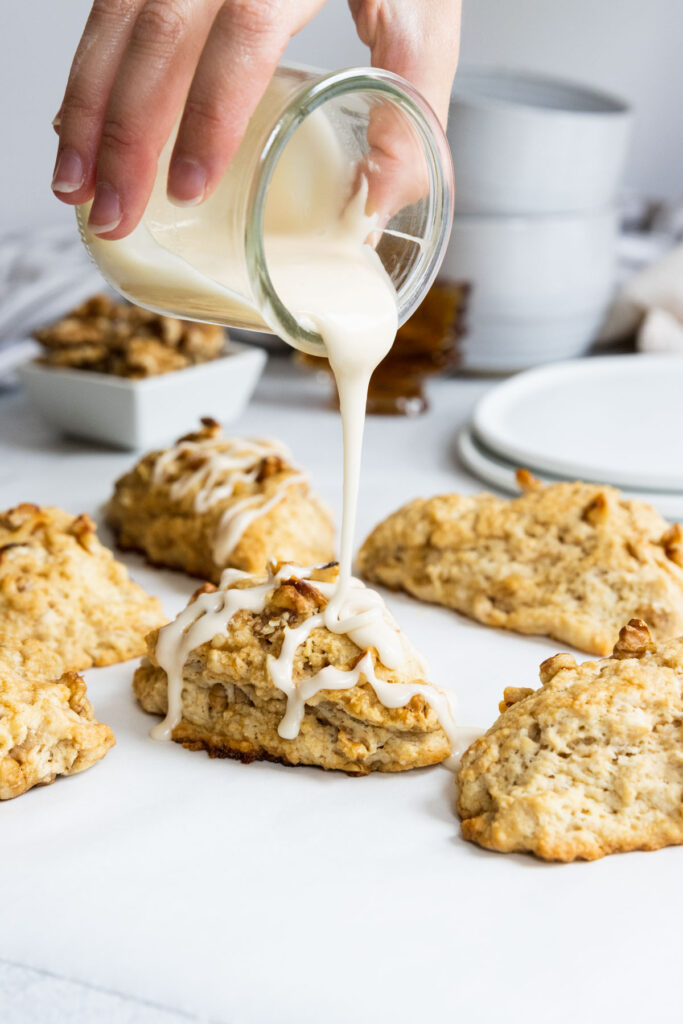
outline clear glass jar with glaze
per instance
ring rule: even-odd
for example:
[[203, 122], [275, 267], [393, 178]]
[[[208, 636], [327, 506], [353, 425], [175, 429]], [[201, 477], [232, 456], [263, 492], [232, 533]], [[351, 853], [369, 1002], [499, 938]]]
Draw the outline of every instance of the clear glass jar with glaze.
[[295, 317], [282, 302], [270, 274], [267, 238], [324, 231], [337, 222], [358, 187], [368, 188], [366, 208], [377, 212], [369, 240], [381, 259], [396, 291], [400, 324], [418, 307], [433, 281], [447, 244], [452, 219], [453, 177], [448, 143], [434, 112], [415, 89], [396, 75], [373, 68], [356, 68], [325, 74], [305, 68], [280, 66], [250, 121], [243, 142], [215, 192], [199, 206], [177, 207], [166, 197], [166, 181], [173, 137], [161, 155], [154, 189], [140, 224], [125, 238], [114, 242], [98, 238], [87, 229], [88, 203], [76, 210], [82, 239], [107, 281], [132, 302], [163, 314], [276, 333], [300, 350], [318, 355], [325, 353], [320, 336]]

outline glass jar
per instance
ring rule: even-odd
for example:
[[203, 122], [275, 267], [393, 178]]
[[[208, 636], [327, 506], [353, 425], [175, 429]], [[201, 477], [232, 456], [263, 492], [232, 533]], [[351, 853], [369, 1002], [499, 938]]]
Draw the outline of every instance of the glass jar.
[[372, 68], [354, 68], [327, 74], [299, 67], [280, 66], [250, 121], [243, 142], [215, 192], [199, 206], [177, 207], [166, 198], [166, 182], [173, 137], [161, 155], [154, 189], [141, 222], [128, 237], [115, 241], [102, 240], [87, 230], [88, 203], [76, 210], [82, 239], [106, 280], [128, 299], [155, 312], [278, 334], [296, 348], [314, 355], [325, 354], [321, 337], [294, 317], [278, 296], [268, 267], [268, 237], [274, 235], [320, 230], [338, 221], [364, 176], [368, 190], [366, 210], [378, 212], [368, 241], [375, 247], [396, 290], [400, 324], [418, 307], [436, 274], [447, 243], [452, 218], [453, 178], [448, 142], [434, 112], [411, 85], [392, 73]]

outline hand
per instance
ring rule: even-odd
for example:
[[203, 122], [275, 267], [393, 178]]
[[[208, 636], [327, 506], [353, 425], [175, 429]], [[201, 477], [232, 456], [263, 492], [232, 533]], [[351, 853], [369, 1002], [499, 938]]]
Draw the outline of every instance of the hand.
[[[168, 176], [168, 196], [180, 205], [198, 203], [212, 193], [238, 148], [251, 115], [262, 96], [288, 42], [317, 12], [326, 0], [95, 0], [71, 68], [62, 107], [55, 121], [59, 143], [52, 188], [59, 199], [74, 206], [94, 198], [88, 225], [93, 232], [111, 240], [129, 235], [142, 216], [154, 183], [159, 155], [182, 111]], [[372, 64], [402, 74], [424, 94], [444, 123], [458, 55], [460, 0], [349, 0], [360, 38], [371, 48]]]

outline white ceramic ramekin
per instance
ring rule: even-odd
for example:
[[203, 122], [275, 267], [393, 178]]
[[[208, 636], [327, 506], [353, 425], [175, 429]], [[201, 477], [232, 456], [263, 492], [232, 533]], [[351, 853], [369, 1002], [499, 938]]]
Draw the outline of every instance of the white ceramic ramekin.
[[575, 84], [515, 71], [466, 70], [457, 73], [449, 116], [448, 135], [454, 164], [456, 213], [529, 214], [598, 210], [614, 202], [622, 172], [632, 123], [630, 106], [620, 99]]
[[464, 367], [474, 370], [506, 372], [553, 360], [572, 358], [584, 354], [594, 341], [605, 314], [614, 286], [617, 211], [609, 209], [594, 213], [535, 217], [457, 216], [441, 274], [447, 280], [469, 285], [465, 321], [465, 334], [461, 341]]
[[238, 419], [252, 394], [267, 358], [266, 353], [258, 348], [230, 342], [221, 358], [173, 372], [138, 380], [133, 380], [95, 372], [55, 368], [31, 361], [18, 368], [19, 377], [32, 403], [47, 421], [65, 433], [128, 449], [147, 448], [172, 441], [184, 432], [195, 429], [201, 416], [211, 416], [222, 423]]

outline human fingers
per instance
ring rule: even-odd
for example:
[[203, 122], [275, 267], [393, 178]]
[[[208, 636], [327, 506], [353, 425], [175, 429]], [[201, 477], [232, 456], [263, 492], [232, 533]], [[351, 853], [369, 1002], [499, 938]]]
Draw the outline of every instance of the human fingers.
[[289, 38], [308, 22], [323, 4], [325, 0], [228, 0], [221, 8], [215, 20], [194, 75], [170, 163], [168, 185], [169, 196], [177, 202], [192, 204], [200, 202], [213, 191], [239, 147], [249, 120], [268, 85]]
[[154, 183], [159, 155], [182, 109], [196, 66], [220, 4], [221, 0], [145, 0], [136, 17], [114, 81], [101, 128], [96, 171], [96, 186], [88, 223], [90, 230], [109, 239], [121, 238], [130, 233], [142, 216]]
[[373, 0], [348, 0], [361, 40], [370, 47], [373, 66], [384, 68], [404, 77], [425, 97], [445, 127], [447, 119], [450, 94], [458, 60], [460, 36], [461, 0], [387, 0], [383, 4]]
[[94, 190], [96, 162], [102, 123], [114, 79], [134, 21], [144, 0], [95, 0], [73, 60], [62, 103], [53, 123], [59, 137], [58, 149], [53, 175], [52, 188], [57, 198], [66, 203], [79, 204], [91, 198]]
[[[372, 3], [367, 0], [349, 0], [361, 39], [370, 46], [372, 63], [402, 76], [427, 100], [441, 124], [445, 126], [453, 78], [457, 64], [459, 37], [460, 0], [442, 0], [432, 3], [418, 3], [396, 0], [383, 4]], [[427, 194], [429, 186], [429, 171], [423, 147], [409, 123], [393, 105], [380, 101], [371, 112], [367, 132], [369, 151], [362, 170], [368, 180], [368, 212], [376, 213], [381, 224], [386, 222], [401, 208], [414, 203]], [[443, 139], [437, 125], [432, 124], [433, 133], [443, 146]], [[431, 110], [426, 112], [428, 120], [432, 118]]]

